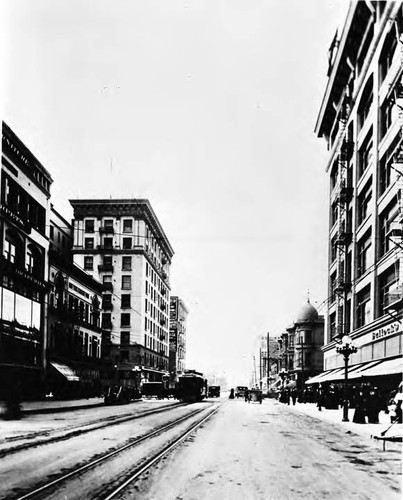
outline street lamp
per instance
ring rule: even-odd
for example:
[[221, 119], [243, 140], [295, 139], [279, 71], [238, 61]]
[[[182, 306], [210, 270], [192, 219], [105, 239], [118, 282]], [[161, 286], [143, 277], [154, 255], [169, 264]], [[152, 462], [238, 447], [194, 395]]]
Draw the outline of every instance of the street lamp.
[[357, 352], [357, 348], [353, 345], [352, 340], [348, 335], [344, 335], [341, 341], [340, 345], [336, 347], [337, 353], [342, 354], [344, 358], [345, 365], [344, 384], [344, 390], [343, 413], [343, 417], [342, 422], [349, 422], [348, 415], [348, 363], [350, 355]]

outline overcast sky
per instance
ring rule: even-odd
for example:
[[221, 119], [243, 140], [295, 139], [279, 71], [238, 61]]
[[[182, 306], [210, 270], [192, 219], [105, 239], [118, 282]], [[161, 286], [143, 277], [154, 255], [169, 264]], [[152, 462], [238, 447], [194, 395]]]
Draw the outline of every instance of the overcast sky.
[[149, 199], [175, 251], [171, 273], [172, 293], [181, 297], [189, 308], [187, 366], [201, 370], [225, 372], [232, 383], [245, 383], [252, 367], [252, 350], [258, 335], [278, 335], [292, 322], [310, 290], [311, 303], [319, 307], [327, 296], [327, 268], [328, 182], [324, 167], [327, 156], [325, 142], [314, 135], [314, 126], [326, 84], [327, 52], [337, 27], [341, 26], [348, 4], [346, 0], [34, 0], [2, 0], [2, 110], [3, 118], [53, 176], [52, 203], [69, 220], [73, 216], [68, 198], [140, 197]]

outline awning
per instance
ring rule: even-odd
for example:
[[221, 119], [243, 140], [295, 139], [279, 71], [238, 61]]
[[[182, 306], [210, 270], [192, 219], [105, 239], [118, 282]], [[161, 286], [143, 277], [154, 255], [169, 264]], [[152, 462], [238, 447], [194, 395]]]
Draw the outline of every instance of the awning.
[[[398, 374], [403, 372], [403, 357], [398, 358], [379, 360], [380, 359], [357, 364], [348, 367], [348, 380], [353, 380], [355, 381], [364, 377], [369, 377], [385, 375]], [[344, 366], [330, 370], [326, 371], [306, 381], [305, 384], [311, 385], [310, 384], [326, 382], [339, 381], [344, 380], [345, 372]]]
[[66, 365], [54, 362], [49, 363], [60, 373], [69, 381], [78, 381], [80, 380], [78, 376], [76, 374], [73, 369]]
[[362, 377], [370, 377], [386, 375], [402, 374], [403, 370], [403, 358], [401, 357], [391, 359], [387, 359], [383, 360], [379, 363], [374, 366], [371, 366], [364, 370], [362, 370]]

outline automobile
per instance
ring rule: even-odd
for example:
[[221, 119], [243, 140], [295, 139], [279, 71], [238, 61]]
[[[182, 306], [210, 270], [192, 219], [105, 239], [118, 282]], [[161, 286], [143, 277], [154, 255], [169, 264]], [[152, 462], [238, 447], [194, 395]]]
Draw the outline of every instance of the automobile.
[[210, 398], [213, 397], [220, 397], [220, 386], [209, 386], [208, 391], [208, 395]]
[[244, 386], [237, 386], [235, 390], [235, 397], [237, 398], [241, 397], [245, 397], [245, 393], [248, 389], [248, 387]]

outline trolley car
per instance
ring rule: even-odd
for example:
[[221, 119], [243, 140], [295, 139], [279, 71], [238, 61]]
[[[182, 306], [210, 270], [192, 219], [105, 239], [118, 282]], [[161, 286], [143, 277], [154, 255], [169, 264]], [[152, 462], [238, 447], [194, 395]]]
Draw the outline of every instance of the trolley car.
[[186, 370], [184, 375], [180, 376], [178, 382], [176, 391], [177, 399], [187, 402], [195, 402], [200, 401], [207, 397], [207, 381], [204, 377], [202, 373], [191, 370]]

